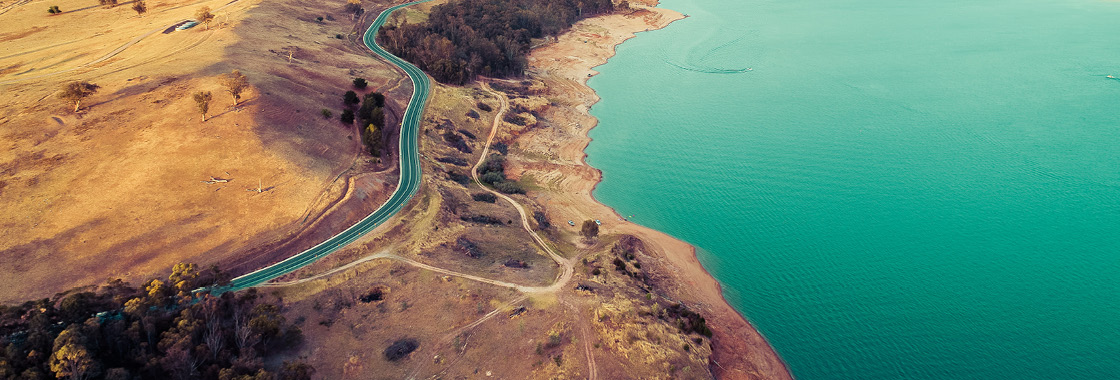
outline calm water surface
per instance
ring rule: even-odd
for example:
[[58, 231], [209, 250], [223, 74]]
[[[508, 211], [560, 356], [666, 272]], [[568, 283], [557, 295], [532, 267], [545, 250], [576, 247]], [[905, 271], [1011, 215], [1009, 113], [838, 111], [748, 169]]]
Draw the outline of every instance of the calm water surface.
[[930, 2], [866, 0], [664, 0], [663, 5], [692, 17], [627, 42], [590, 83], [604, 99], [591, 110], [602, 122], [593, 132], [588, 161], [605, 172], [595, 196], [637, 222], [669, 233], [699, 246], [702, 261], [725, 286], [729, 301], [761, 329], [800, 379], [1120, 379], [1120, 82], [1105, 75], [1120, 75], [1120, 1], [954, 0]]

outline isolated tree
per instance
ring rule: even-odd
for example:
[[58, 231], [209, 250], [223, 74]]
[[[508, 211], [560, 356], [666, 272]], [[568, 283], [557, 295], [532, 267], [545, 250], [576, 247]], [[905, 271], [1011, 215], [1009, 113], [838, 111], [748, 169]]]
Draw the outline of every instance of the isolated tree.
[[57, 5], [53, 5], [49, 7], [48, 12], [48, 13], [55, 14], [63, 13]]
[[340, 116], [340, 121], [345, 124], [353, 124], [355, 117], [354, 112], [350, 109], [344, 109]]
[[368, 85], [367, 81], [363, 78], [355, 78], [352, 83], [355, 88], [360, 89], [365, 89]]
[[193, 97], [197, 107], [202, 116], [202, 121], [205, 122], [209, 107], [209, 104], [212, 99], [212, 94], [208, 91], [201, 91], [194, 94]]
[[222, 75], [220, 79], [222, 85], [226, 87], [226, 91], [230, 93], [233, 98], [233, 105], [236, 107], [243, 91], [248, 87], [247, 77], [240, 73], [240, 71], [235, 69], [230, 73]]
[[115, 6], [118, 4], [118, 0], [99, 0], [99, 3], [107, 8], [110, 8]]
[[83, 81], [77, 81], [68, 83], [64, 86], [62, 92], [57, 96], [60, 98], [73, 103], [75, 107], [74, 111], [77, 112], [80, 108], [80, 104], [83, 99], [92, 95], [99, 89], [98, 85]]
[[581, 233], [585, 238], [590, 239], [596, 238], [599, 232], [599, 225], [592, 220], [587, 220], [582, 223]]
[[142, 16], [142, 14], [147, 12], [147, 7], [146, 3], [142, 0], [138, 0], [133, 3], [132, 8], [139, 15], [137, 16]]
[[211, 8], [208, 6], [203, 6], [196, 11], [195, 17], [198, 22], [205, 23], [208, 30], [209, 24], [214, 18], [214, 16], [211, 12]]

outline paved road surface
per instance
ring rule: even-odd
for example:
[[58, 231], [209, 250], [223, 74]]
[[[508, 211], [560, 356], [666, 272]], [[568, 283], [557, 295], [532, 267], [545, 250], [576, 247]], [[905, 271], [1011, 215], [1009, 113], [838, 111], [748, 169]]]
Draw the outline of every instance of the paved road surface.
[[429, 78], [417, 67], [391, 54], [376, 44], [375, 38], [378, 30], [388, 19], [391, 13], [401, 8], [428, 1], [422, 0], [399, 5], [387, 9], [378, 16], [364, 34], [363, 41], [370, 50], [404, 71], [411, 79], [414, 85], [414, 91], [405, 110], [400, 133], [400, 178], [396, 190], [386, 202], [374, 212], [346, 230], [307, 250], [275, 264], [233, 279], [227, 291], [235, 291], [259, 285], [304, 267], [332, 253], [362, 237], [398, 213], [416, 192], [419, 187], [421, 176], [421, 170], [418, 154], [418, 131], [422, 113], [429, 93], [430, 83]]

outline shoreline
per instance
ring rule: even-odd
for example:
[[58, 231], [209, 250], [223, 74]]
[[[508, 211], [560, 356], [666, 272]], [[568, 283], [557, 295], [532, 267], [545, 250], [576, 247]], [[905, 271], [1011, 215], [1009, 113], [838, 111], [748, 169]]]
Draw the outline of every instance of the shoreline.
[[[555, 215], [563, 215], [566, 220], [586, 219], [592, 215], [614, 214], [615, 219], [603, 223], [603, 229], [610, 234], [628, 234], [640, 237], [659, 256], [654, 258], [672, 280], [668, 290], [673, 296], [702, 310], [715, 334], [711, 342], [713, 349], [711, 371], [719, 379], [792, 379], [788, 367], [768, 342], [742, 313], [732, 307], [723, 296], [722, 286], [699, 262], [695, 247], [660, 231], [623, 220], [616, 210], [598, 201], [592, 193], [602, 179], [601, 171], [586, 164], [586, 150], [591, 141], [588, 132], [599, 123], [589, 112], [590, 108], [601, 99], [587, 84], [588, 79], [599, 73], [593, 69], [605, 63], [616, 54], [617, 46], [641, 32], [660, 29], [687, 17], [674, 11], [656, 7], [657, 0], [648, 0], [629, 14], [611, 14], [581, 21], [554, 42], [533, 50], [529, 58], [531, 77], [548, 83], [548, 97], [574, 99], [570, 104], [558, 104], [548, 113], [556, 129], [561, 129], [560, 136], [544, 136], [548, 133], [529, 133], [516, 139], [531, 147], [544, 147], [544, 151], [558, 155], [554, 161], [562, 168], [542, 168], [541, 164], [515, 163], [513, 170], [518, 175], [530, 173], [535, 180], [538, 176], [558, 180], [565, 192], [545, 190], [538, 199]], [[579, 189], [573, 193], [566, 189]]]

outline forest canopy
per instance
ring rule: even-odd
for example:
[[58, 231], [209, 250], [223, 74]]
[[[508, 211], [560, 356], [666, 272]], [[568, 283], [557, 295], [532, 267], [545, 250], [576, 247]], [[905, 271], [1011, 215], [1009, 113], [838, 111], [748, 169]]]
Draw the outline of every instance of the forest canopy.
[[273, 371], [265, 370], [265, 362], [275, 355], [300, 343], [303, 336], [299, 328], [287, 322], [276, 305], [265, 300], [252, 289], [240, 293], [227, 292], [217, 296], [194, 290], [203, 286], [224, 283], [225, 276], [215, 269], [199, 271], [194, 264], [178, 264], [166, 280], [152, 279], [140, 287], [134, 287], [120, 280], [112, 280], [101, 286], [75, 289], [53, 297], [0, 308], [0, 379], [137, 379], [288, 380], [308, 379], [313, 368], [302, 362], [290, 362]]
[[461, 85], [478, 76], [505, 77], [521, 75], [526, 68], [531, 39], [558, 35], [581, 19], [611, 12], [614, 8], [610, 0], [464, 0], [433, 7], [427, 23], [419, 24], [407, 24], [383, 27], [379, 33], [379, 43], [390, 52], [415, 64], [440, 82]]

